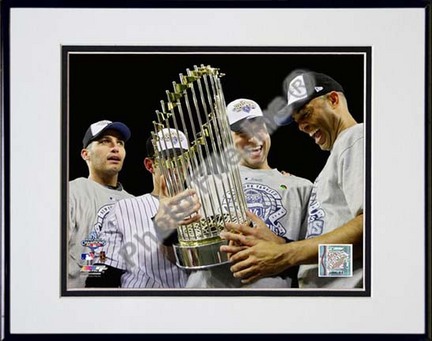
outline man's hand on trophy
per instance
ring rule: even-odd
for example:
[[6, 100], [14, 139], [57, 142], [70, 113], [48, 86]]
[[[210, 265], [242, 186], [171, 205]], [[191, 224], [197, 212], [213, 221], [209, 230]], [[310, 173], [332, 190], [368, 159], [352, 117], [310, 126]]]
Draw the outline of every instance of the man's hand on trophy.
[[161, 176], [159, 186], [159, 207], [155, 217], [154, 222], [159, 238], [165, 239], [176, 230], [178, 226], [192, 223], [200, 220], [201, 218], [200, 214], [198, 213], [201, 206], [195, 190], [191, 189], [187, 189], [171, 197], [168, 194], [166, 182], [164, 176]]
[[[230, 257], [231, 265], [230, 270], [235, 278], [239, 278], [243, 284], [251, 283], [261, 278], [277, 275], [289, 267], [286, 259], [289, 255], [285, 250], [288, 245], [295, 244], [293, 243], [286, 243], [282, 244], [269, 241], [256, 239], [240, 235], [236, 235], [246, 239], [242, 241], [248, 245], [242, 250], [234, 254]], [[221, 246], [221, 250], [228, 249], [230, 246]]]
[[[221, 238], [233, 241], [244, 246], [248, 246], [248, 243], [254, 239], [259, 240], [270, 241], [281, 244], [285, 243], [287, 241], [285, 239], [274, 234], [262, 219], [250, 211], [246, 211], [246, 215], [248, 219], [252, 224], [252, 226], [246, 223], [242, 224], [228, 223], [226, 225], [225, 231], [222, 231]], [[221, 249], [223, 251], [224, 246], [222, 246]]]
[[230, 259], [233, 264], [231, 270], [235, 278], [241, 278], [243, 283], [250, 283], [260, 278], [278, 273], [279, 269], [272, 262], [273, 252], [269, 253], [270, 249], [276, 249], [277, 245], [286, 243], [285, 239], [277, 236], [272, 232], [261, 218], [251, 212], [247, 211], [246, 215], [252, 224], [245, 223], [241, 224], [227, 223], [225, 230], [220, 233], [221, 238], [229, 241], [229, 245], [224, 245], [220, 247], [220, 251], [228, 253]]
[[249, 218], [253, 226], [246, 224], [242, 224], [226, 223], [226, 230], [221, 232], [220, 237], [230, 241], [229, 245], [224, 245], [220, 247], [220, 251], [230, 253], [230, 259], [233, 264], [230, 269], [234, 277], [241, 279], [244, 284], [253, 282], [261, 278], [274, 275], [283, 271], [286, 267], [279, 261], [284, 254], [282, 245], [286, 244], [285, 239], [277, 236], [269, 229], [263, 220], [251, 212], [246, 212], [247, 217]]

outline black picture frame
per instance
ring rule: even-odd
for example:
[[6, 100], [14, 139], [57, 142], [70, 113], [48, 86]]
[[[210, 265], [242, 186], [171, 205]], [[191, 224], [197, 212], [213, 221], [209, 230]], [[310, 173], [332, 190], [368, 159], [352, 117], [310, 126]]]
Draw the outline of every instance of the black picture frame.
[[[11, 267], [11, 258], [19, 252], [10, 240], [19, 226], [14, 224], [15, 211], [11, 198], [17, 191], [15, 179], [18, 175], [10, 171], [14, 154], [22, 148], [13, 138], [11, 127], [14, 123], [13, 113], [16, 108], [16, 99], [12, 100], [16, 84], [11, 85], [14, 75], [13, 34], [10, 29], [15, 9], [49, 8], [76, 9], [90, 9], [106, 8], [114, 10], [136, 8], [140, 9], [169, 8], [175, 10], [201, 8], [215, 8], [238, 9], [258, 8], [318, 9], [329, 11], [343, 8], [358, 9], [423, 9], [425, 18], [425, 54], [423, 59], [425, 70], [424, 88], [426, 96], [424, 105], [425, 119], [424, 136], [425, 140], [424, 157], [424, 221], [425, 225], [424, 252], [425, 259], [424, 274], [425, 289], [424, 330], [420, 332], [407, 331], [392, 333], [377, 332], [381, 338], [412, 340], [431, 340], [430, 320], [431, 304], [431, 279], [430, 275], [431, 243], [431, 214], [429, 208], [431, 203], [431, 102], [430, 95], [431, 73], [430, 56], [431, 6], [430, 1], [416, 1], [368, 2], [352, 1], [349, 6], [341, 1], [323, 3], [319, 1], [296, 1], [292, 3], [288, 1], [152, 1], [110, 1], [100, 5], [97, 1], [18, 1], [2, 1], [2, 61], [3, 71], [2, 75], [3, 97], [2, 134], [4, 138], [2, 142], [2, 219], [4, 230], [2, 241], [3, 268], [2, 285], [2, 307], [3, 337], [7, 340], [30, 339], [36, 335], [49, 339], [66, 338], [74, 339], [78, 336], [82, 339], [107, 339], [120, 337], [130, 339], [142, 338], [142, 334], [131, 334], [124, 330], [124, 335], [104, 333], [102, 325], [96, 330], [96, 334], [84, 333], [78, 329], [73, 333], [49, 333], [30, 330], [20, 333], [14, 333], [11, 327], [14, 301], [10, 293], [19, 288], [11, 280], [11, 272], [21, 270]], [[325, 329], [318, 332], [292, 333], [288, 332], [283, 334], [274, 333], [274, 337], [292, 337], [296, 339], [308, 339], [312, 337], [326, 337], [334, 339], [342, 339], [347, 336], [356, 339], [362, 339], [372, 335], [361, 330], [353, 330], [349, 334], [341, 333], [327, 333]], [[160, 337], [164, 334], [174, 332], [185, 333], [183, 329], [168, 331], [162, 328], [157, 332], [148, 333], [155, 337]], [[62, 124], [58, 132], [52, 133], [58, 136], [65, 132], [67, 124]], [[233, 333], [249, 333], [243, 327]], [[187, 333], [189, 337], [197, 336], [193, 330]], [[65, 176], [63, 167], [56, 172]], [[67, 163], [64, 153], [61, 158], [63, 164]], [[40, 255], [42, 266], [45, 255]], [[226, 334], [228, 333], [221, 327], [220, 332]], [[34, 84], [20, 86], [29, 86], [29, 92]], [[31, 318], [31, 309], [29, 315], [21, 318]], [[59, 49], [57, 58], [62, 57]], [[94, 292], [88, 296], [98, 296]], [[69, 42], [66, 46], [75, 46]], [[55, 325], [53, 330], [60, 330]], [[85, 306], [81, 311], [86, 312]], [[64, 196], [64, 189], [60, 195]], [[319, 296], [326, 296], [319, 292]], [[61, 142], [67, 143], [66, 139]], [[371, 104], [366, 102], [365, 106]]]

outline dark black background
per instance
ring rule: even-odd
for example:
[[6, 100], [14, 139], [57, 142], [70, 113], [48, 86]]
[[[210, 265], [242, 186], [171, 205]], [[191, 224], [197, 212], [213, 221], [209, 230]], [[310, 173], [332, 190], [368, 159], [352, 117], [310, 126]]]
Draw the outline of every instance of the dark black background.
[[[300, 68], [326, 73], [341, 83], [344, 88], [350, 111], [358, 122], [364, 122], [364, 96], [365, 54], [349, 53], [354, 50], [349, 48], [328, 50], [315, 49], [316, 53], [310, 53], [312, 49], [296, 50], [296, 52], [273, 48], [251, 49], [205, 49], [191, 49], [186, 53], [179, 53], [170, 48], [165, 53], [161, 53], [162, 47], [155, 51], [143, 53], [144, 49], [124, 52], [124, 48], [91, 51], [77, 47], [65, 48], [63, 68], [69, 72], [63, 80], [64, 91], [63, 102], [64, 124], [69, 142], [69, 180], [82, 176], [88, 177], [87, 166], [80, 156], [83, 135], [91, 123], [104, 119], [123, 122], [131, 128], [132, 136], [126, 145], [127, 156], [119, 179], [127, 191], [135, 195], [140, 195], [152, 190], [152, 176], [144, 169], [145, 142], [153, 127], [152, 121], [156, 118], [155, 111], [161, 109], [159, 100], [166, 100], [165, 90], [172, 90], [172, 81], [179, 81], [179, 74], [202, 64], [219, 68], [224, 75], [221, 80], [226, 103], [240, 97], [253, 99], [265, 110], [270, 101], [277, 96], [283, 96], [282, 83], [286, 76], [294, 70]], [[295, 123], [280, 128], [273, 132], [269, 161], [270, 166], [307, 178], [313, 181], [323, 166], [329, 153], [321, 151], [311, 138], [299, 131]]]

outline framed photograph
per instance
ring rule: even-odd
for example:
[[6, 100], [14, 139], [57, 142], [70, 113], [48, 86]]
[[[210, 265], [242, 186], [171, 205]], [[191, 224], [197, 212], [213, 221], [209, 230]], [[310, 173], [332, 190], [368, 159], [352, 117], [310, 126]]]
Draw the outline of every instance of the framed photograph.
[[[127, 162], [118, 177], [129, 193], [139, 196], [154, 191], [152, 177], [143, 167], [143, 161], [146, 155], [145, 144], [154, 129], [154, 123], [157, 119], [156, 110], [162, 110], [160, 102], [166, 100], [166, 91], [172, 91], [172, 81], [180, 82], [178, 75], [201, 65], [217, 67], [223, 75], [221, 79], [222, 89], [226, 104], [238, 98], [250, 98], [261, 104], [265, 113], [277, 99], [284, 98], [283, 89], [284, 78], [295, 69], [306, 68], [332, 74], [344, 87], [344, 92], [350, 101], [350, 110], [357, 123], [370, 122], [371, 49], [367, 47], [338, 47], [326, 48], [318, 47], [296, 48], [266, 47], [175, 47], [155, 46], [149, 47], [63, 46], [62, 92], [65, 96], [62, 101], [63, 123], [63, 155], [66, 160], [62, 166], [64, 191], [62, 207], [67, 207], [67, 183], [88, 173], [87, 166], [80, 156], [83, 135], [89, 125], [107, 117], [114, 121], [121, 121], [131, 127], [132, 137], [127, 143]], [[266, 288], [239, 290], [212, 289], [190, 290], [170, 288], [166, 290], [156, 290], [150, 286], [145, 288], [127, 287], [120, 290], [104, 290], [85, 288], [68, 283], [68, 252], [68, 235], [73, 228], [62, 229], [63, 295], [101, 295], [106, 296], [129, 295], [227, 295], [231, 296], [258, 295], [355, 295], [370, 295], [370, 265], [364, 266], [364, 280], [359, 288], [345, 288], [306, 290], [291, 288]], [[296, 125], [279, 126], [269, 119], [266, 124], [271, 136], [271, 146], [267, 162], [273, 167], [303, 177], [313, 182], [324, 165], [329, 153], [316, 148], [313, 141], [297, 129]], [[366, 208], [370, 206], [370, 157], [365, 157], [365, 171], [364, 199]], [[370, 233], [369, 208], [366, 213], [364, 249], [370, 250]], [[272, 204], [255, 203], [254, 208], [259, 211], [272, 210]], [[268, 70], [264, 65], [272, 65], [273, 69], [281, 71], [279, 77]], [[365, 155], [370, 155], [370, 139], [366, 138]], [[370, 264], [370, 253], [363, 252], [365, 264]], [[365, 135], [370, 137], [370, 124], [365, 123]], [[64, 213], [62, 226], [67, 226], [69, 216]], [[135, 241], [128, 252], [139, 248], [139, 242]], [[151, 85], [143, 88], [138, 84], [151, 80]], [[267, 191], [266, 199], [278, 200]], [[87, 266], [84, 259], [79, 266]], [[264, 89], [256, 84], [267, 84]], [[119, 87], [115, 84], [130, 84]]]
[[[73, 4], [61, 1], [36, 2], [4, 1], [2, 5], [3, 93], [2, 144], [2, 337], [7, 340], [39, 334], [69, 336], [79, 334], [84, 339], [93, 339], [94, 335], [136, 337], [142, 334], [188, 334], [223, 333], [287, 334], [298, 338], [322, 335], [357, 335], [374, 334], [395, 338], [409, 335], [414, 339], [430, 339], [430, 259], [431, 219], [429, 210], [431, 193], [430, 18], [431, 2], [417, 1], [344, 7], [311, 2], [307, 5], [285, 1], [211, 1], [143, 1]], [[84, 134], [91, 124], [103, 120], [122, 122], [130, 128], [131, 136], [126, 143], [127, 156], [118, 179], [129, 193], [137, 197], [153, 190], [152, 178], [144, 166], [147, 139], [154, 130], [157, 115], [182, 75], [201, 66], [209, 66], [218, 70], [225, 103], [241, 98], [254, 99], [268, 115], [275, 103], [288, 102], [286, 78], [295, 70], [311, 70], [330, 75], [341, 84], [353, 119], [364, 126], [364, 197], [363, 278], [360, 287], [307, 288], [295, 286], [288, 288], [98, 288], [73, 285], [69, 277], [70, 259], [69, 182], [89, 174], [82, 154]], [[272, 125], [267, 122], [272, 144], [267, 158], [270, 166], [314, 182], [331, 153], [322, 150], [295, 125]], [[353, 277], [351, 268], [342, 273], [328, 266], [330, 257], [352, 257], [351, 245], [320, 245], [320, 274], [324, 277]], [[95, 315], [102, 311], [116, 312], [103, 315], [104, 324], [94, 324]], [[92, 250], [77, 262], [85, 268]]]

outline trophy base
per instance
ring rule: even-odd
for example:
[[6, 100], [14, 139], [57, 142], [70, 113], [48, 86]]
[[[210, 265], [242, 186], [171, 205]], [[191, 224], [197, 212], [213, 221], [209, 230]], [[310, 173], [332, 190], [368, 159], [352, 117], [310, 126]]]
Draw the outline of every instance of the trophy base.
[[177, 266], [187, 269], [204, 269], [228, 263], [230, 262], [226, 253], [219, 250], [221, 245], [227, 245], [227, 240], [217, 240], [219, 241], [209, 244], [193, 246], [186, 246], [175, 244], [173, 246], [175, 254]]

